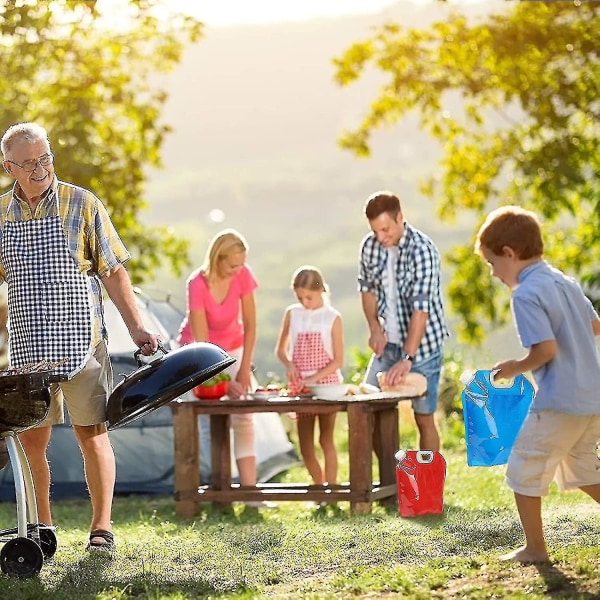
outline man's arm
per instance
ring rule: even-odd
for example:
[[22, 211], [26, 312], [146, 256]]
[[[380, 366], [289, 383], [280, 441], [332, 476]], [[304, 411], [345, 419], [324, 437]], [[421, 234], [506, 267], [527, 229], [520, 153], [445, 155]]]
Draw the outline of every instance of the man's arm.
[[[421, 342], [426, 326], [429, 315], [429, 313], [424, 311], [414, 311], [410, 319], [407, 337], [403, 345], [403, 350], [412, 356], [416, 354]], [[412, 363], [410, 360], [400, 360], [388, 369], [386, 376], [386, 383], [393, 386], [401, 383], [406, 375], [411, 371]]]
[[409, 324], [407, 337], [403, 347], [404, 351], [413, 356], [416, 354], [421, 343], [426, 327], [429, 316], [429, 312], [416, 310], [412, 314]]
[[375, 294], [371, 292], [361, 292], [361, 300], [363, 312], [365, 316], [369, 330], [369, 347], [374, 351], [377, 356], [381, 356], [383, 354], [387, 340], [378, 317], [377, 304], [377, 299]]
[[158, 347], [158, 335], [147, 331], [143, 322], [136, 303], [135, 294], [127, 271], [121, 264], [109, 271], [101, 280], [110, 298], [117, 308], [127, 327], [131, 337], [136, 346], [140, 347], [144, 355], [149, 355], [155, 353]]

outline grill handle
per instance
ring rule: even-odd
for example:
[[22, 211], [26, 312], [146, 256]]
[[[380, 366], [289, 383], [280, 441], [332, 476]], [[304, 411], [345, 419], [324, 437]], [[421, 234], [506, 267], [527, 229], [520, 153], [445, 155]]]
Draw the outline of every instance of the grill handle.
[[[145, 363], [142, 361], [140, 357], [142, 353], [141, 348], [138, 349], [138, 350], [134, 352], [134, 358], [136, 361], [138, 365], [138, 367], [142, 367]], [[168, 352], [164, 345], [159, 340], [158, 342], [158, 349], [161, 350], [164, 355], [168, 354]]]

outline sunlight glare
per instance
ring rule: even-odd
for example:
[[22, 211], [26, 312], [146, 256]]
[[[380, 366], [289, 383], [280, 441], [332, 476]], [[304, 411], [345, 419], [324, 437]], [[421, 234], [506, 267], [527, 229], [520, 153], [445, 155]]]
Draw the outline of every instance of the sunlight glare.
[[213, 209], [209, 212], [209, 220], [214, 223], [222, 223], [225, 219], [225, 214], [223, 210], [217, 208]]
[[[170, 11], [192, 15], [209, 26], [229, 26], [243, 24], [256, 24], [306, 20], [318, 17], [333, 17], [352, 14], [373, 13], [395, 4], [394, 0], [326, 0], [303, 0], [299, 2], [292, 2], [284, 0], [254, 0], [250, 3], [246, 0], [163, 0], [163, 4]], [[122, 8], [122, 0], [98, 0], [98, 7], [109, 15]]]

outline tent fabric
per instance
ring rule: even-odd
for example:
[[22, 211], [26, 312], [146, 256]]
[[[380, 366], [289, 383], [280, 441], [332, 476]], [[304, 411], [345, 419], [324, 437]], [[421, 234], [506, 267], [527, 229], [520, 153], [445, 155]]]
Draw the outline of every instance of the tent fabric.
[[[109, 432], [117, 463], [116, 494], [172, 494], [174, 489], [174, 444], [172, 407], [166, 405], [127, 425]], [[68, 423], [54, 426], [48, 452], [52, 476], [51, 496], [54, 500], [87, 496], [82, 459], [73, 431]], [[275, 413], [258, 413], [254, 414], [258, 480], [263, 482], [300, 463], [297, 455], [286, 433], [279, 415]], [[105, 314], [109, 338], [109, 352], [111, 356], [115, 384], [138, 367], [133, 353], [137, 350], [115, 306], [109, 301], [105, 301]], [[147, 327], [162, 334], [167, 349], [174, 347], [174, 339], [182, 316], [168, 301], [150, 300], [137, 290], [138, 306]], [[15, 492], [11, 466], [7, 465], [0, 473], [0, 501], [15, 501]], [[201, 481], [206, 484], [210, 478], [210, 440], [200, 436], [201, 452]], [[237, 467], [232, 459], [232, 475], [236, 477]]]
[[[154, 411], [144, 418], [109, 432], [116, 458], [117, 466], [116, 494], [168, 495], [174, 492], [174, 442], [171, 407], [167, 405]], [[71, 427], [66, 424], [54, 427], [48, 453], [52, 474], [52, 500], [88, 496], [83, 471], [82, 458]], [[257, 460], [258, 480], [264, 482], [289, 468], [300, 464], [297, 455], [280, 422], [272, 418], [280, 416], [273, 413], [256, 414]], [[15, 501], [15, 495], [12, 471], [9, 464], [0, 474], [0, 501]], [[203, 459], [201, 467], [201, 481], [207, 483], [210, 477], [209, 462]], [[264, 443], [264, 432], [268, 432], [268, 443]], [[231, 472], [234, 477], [237, 472], [233, 463]]]

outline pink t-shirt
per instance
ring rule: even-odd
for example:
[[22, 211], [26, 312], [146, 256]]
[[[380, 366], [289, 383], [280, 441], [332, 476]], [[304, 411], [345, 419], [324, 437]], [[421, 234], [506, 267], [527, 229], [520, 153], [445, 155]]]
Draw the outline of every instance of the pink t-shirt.
[[209, 341], [228, 351], [241, 347], [243, 343], [243, 325], [241, 315], [241, 298], [252, 293], [259, 286], [248, 266], [244, 265], [238, 274], [233, 277], [226, 297], [221, 304], [216, 301], [210, 291], [203, 272], [199, 269], [191, 274], [186, 283], [188, 312], [180, 328], [178, 339], [180, 344], [192, 343], [194, 339], [189, 320], [189, 311], [205, 311], [207, 320]]

